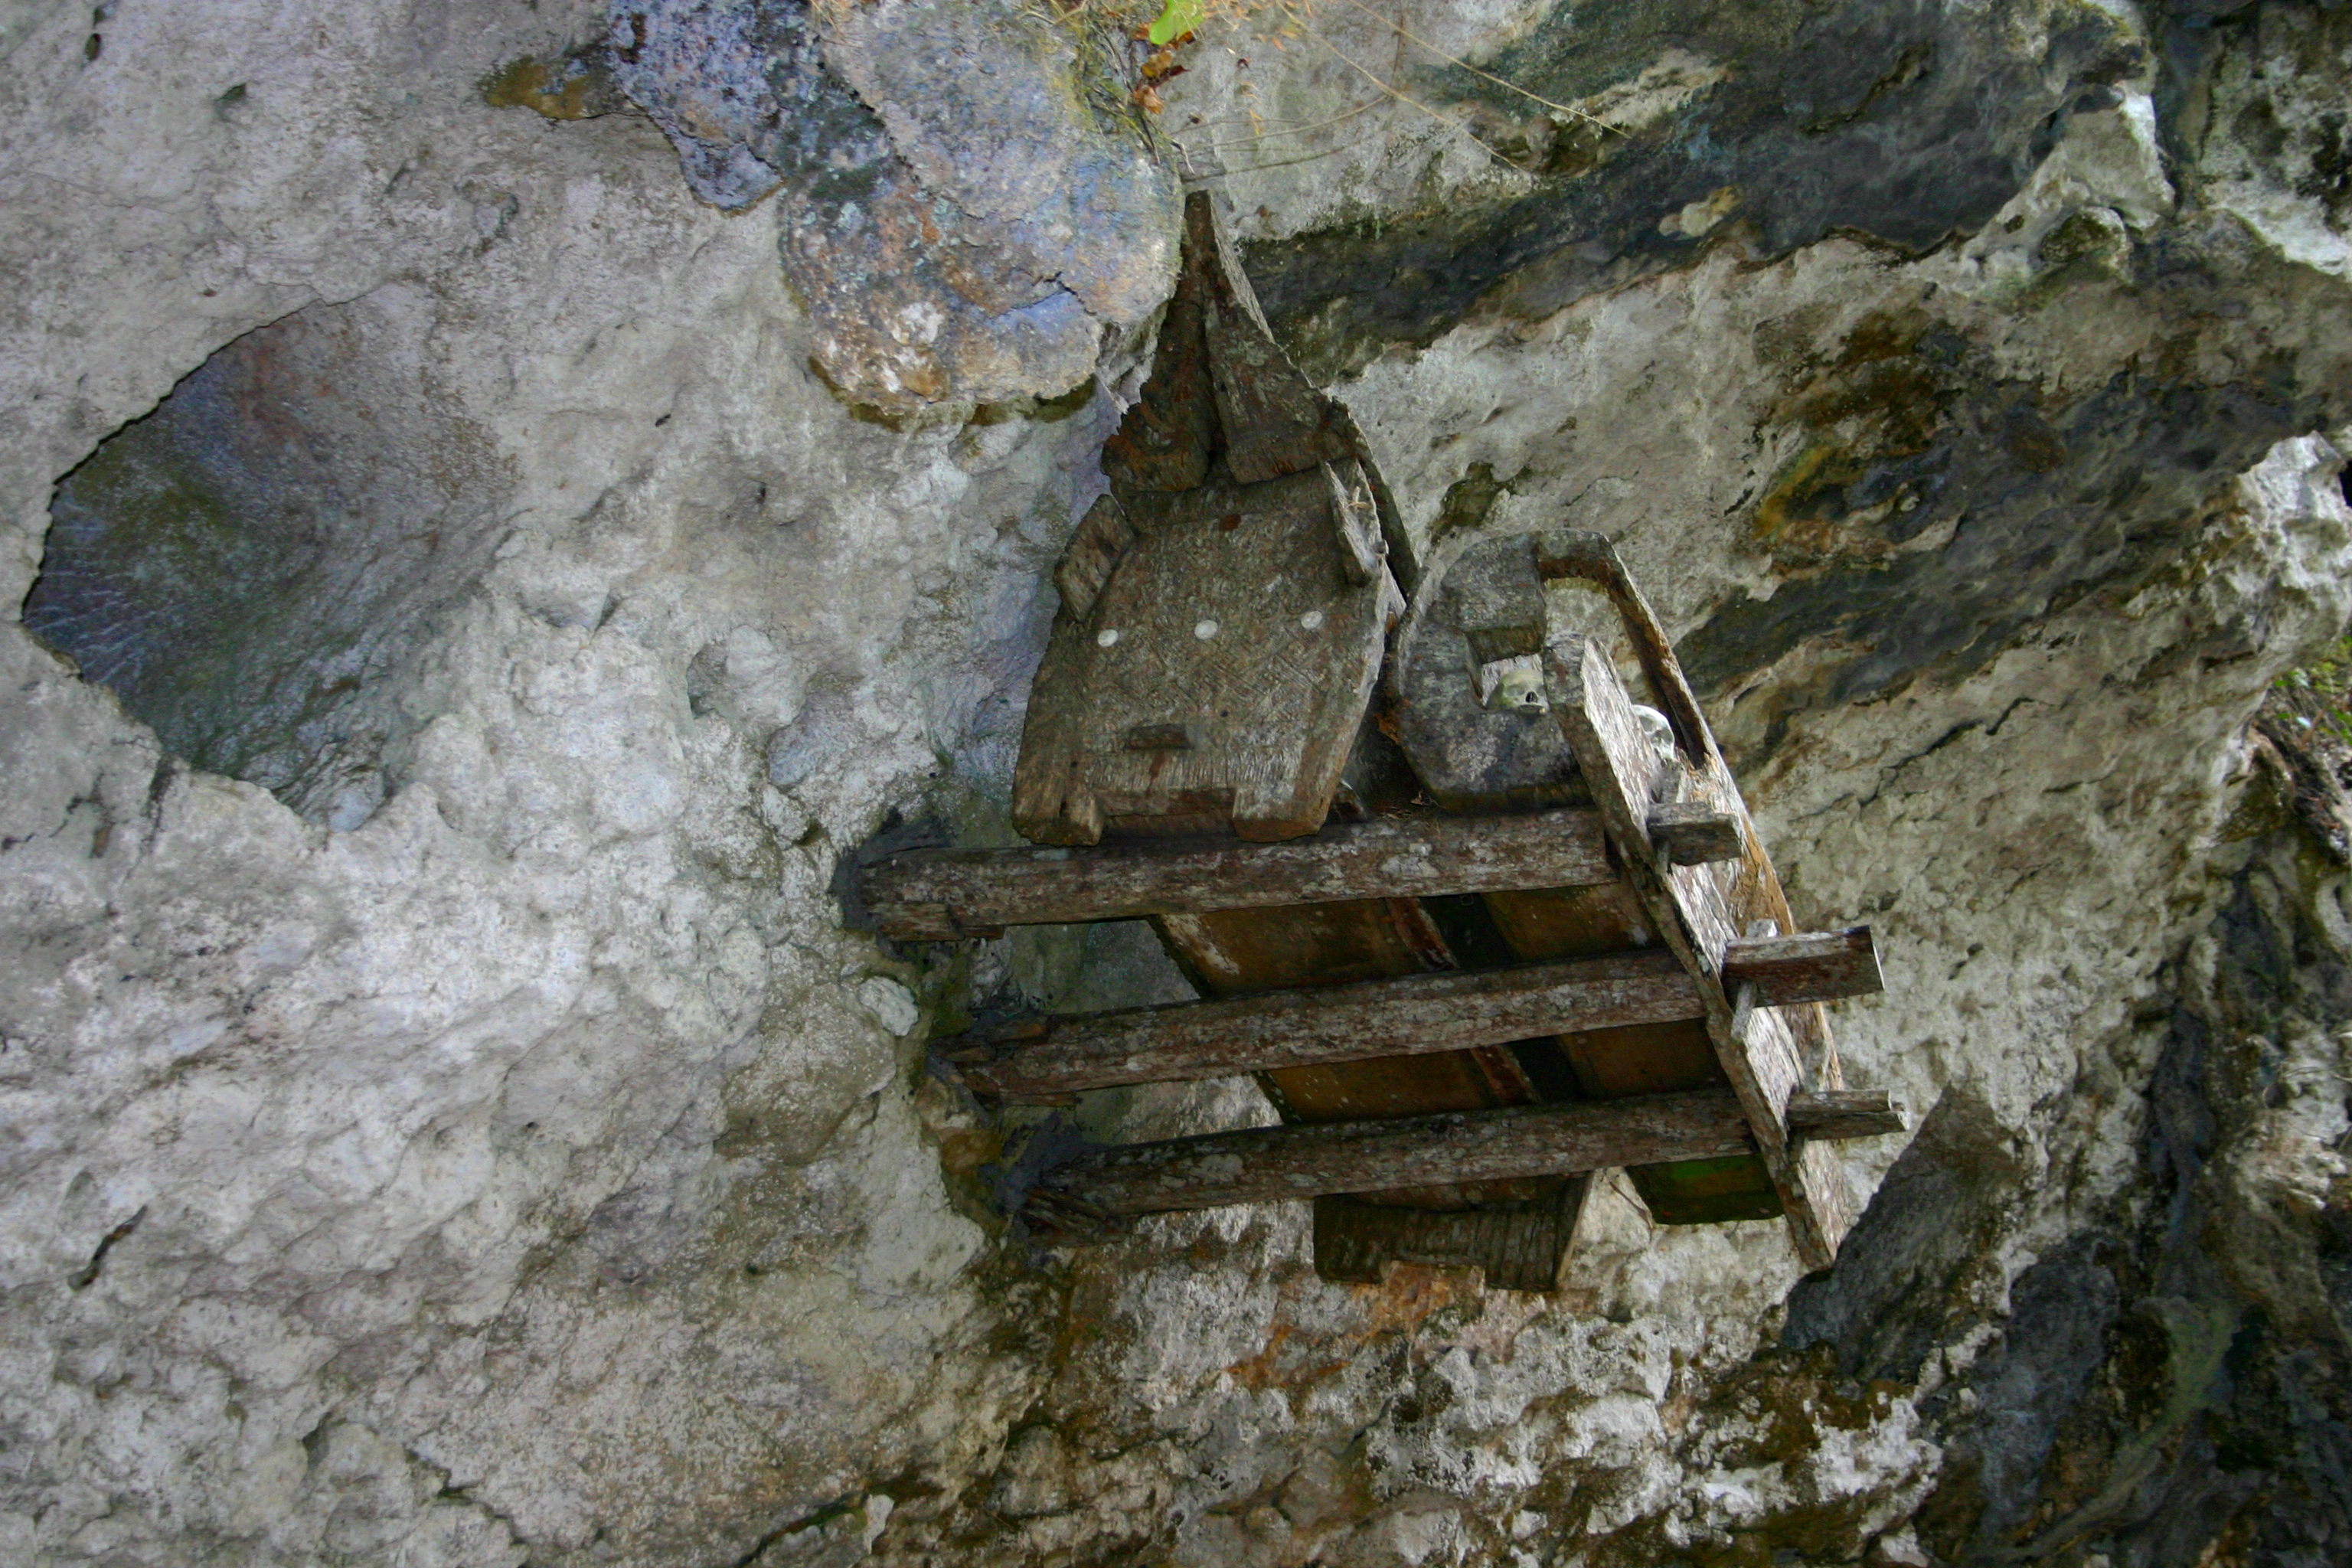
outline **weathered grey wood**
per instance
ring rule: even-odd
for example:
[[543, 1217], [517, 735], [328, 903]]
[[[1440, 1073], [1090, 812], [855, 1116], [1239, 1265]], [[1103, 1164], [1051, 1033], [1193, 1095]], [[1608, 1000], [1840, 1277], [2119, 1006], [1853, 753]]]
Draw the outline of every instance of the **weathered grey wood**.
[[[1536, 536], [1536, 568], [1546, 577], [1573, 576], [1604, 588], [1620, 612], [1653, 694], [1666, 714], [1694, 773], [1685, 782], [1690, 796], [1710, 800], [1745, 823], [1747, 809], [1659, 621], [1609, 542], [1599, 534], [1559, 531]], [[1667, 876], [1677, 903], [1695, 914], [1709, 905], [1740, 924], [1760, 918], [1773, 919], [1785, 930], [1792, 923], [1776, 871], [1750, 828], [1746, 857], [1739, 864], [1672, 868]], [[1779, 1175], [1785, 1192], [1794, 1188], [1810, 1194], [1801, 1212], [1792, 1214], [1800, 1252], [1815, 1267], [1835, 1250], [1853, 1220], [1853, 1194], [1830, 1150], [1806, 1144]], [[1833, 1089], [1842, 1084], [1842, 1071], [1828, 1019], [1819, 1004], [1784, 1005], [1759, 1016], [1754, 1047], [1771, 1059], [1784, 1056], [1796, 1065], [1800, 1078], [1816, 1089]]]
[[[1083, 616], [1065, 605], [1033, 686], [1012, 799], [1014, 826], [1033, 841], [1079, 845], [1097, 841], [1110, 819], [1200, 816], [1226, 818], [1241, 837], [1271, 841], [1312, 831], [1322, 824], [1376, 680], [1394, 588], [1383, 571], [1356, 583], [1357, 563], [1334, 520], [1331, 486], [1318, 467], [1258, 485], [1213, 482], [1179, 494], [1136, 493], [1127, 511], [1137, 533]], [[1124, 738], [1139, 727], [1181, 726], [1191, 741], [1181, 751], [1130, 749]]]
[[[1757, 1145], [1738, 1095], [1727, 1089], [1706, 1089], [1595, 1102], [1549, 1103], [1474, 1112], [1277, 1127], [1088, 1149], [1050, 1172], [1024, 1204], [1024, 1213], [1040, 1229], [1078, 1237], [1125, 1216], [1332, 1195], [1351, 1190], [1423, 1187], [1583, 1173], [1615, 1167], [1754, 1153]], [[1791, 1107], [1798, 1124], [1776, 1131], [1814, 1142], [1878, 1136], [1904, 1130], [1904, 1119], [1886, 1095], [1842, 1094], [1798, 1097]]]
[[1833, 1090], [1792, 1094], [1787, 1110], [1790, 1137], [1836, 1141], [1897, 1134], [1909, 1129], [1907, 1109], [1899, 1100], [1883, 1090]]
[[1591, 1177], [1580, 1173], [1564, 1179], [1554, 1193], [1530, 1202], [1468, 1209], [1433, 1209], [1374, 1203], [1346, 1195], [1324, 1195], [1314, 1200], [1312, 1233], [1316, 1270], [1325, 1279], [1380, 1284], [1392, 1263], [1480, 1268], [1487, 1288], [1538, 1292], [1555, 1290], [1572, 1244]]
[[[1547, 648], [1554, 712], [1613, 840], [1634, 847], [1628, 868], [1663, 937], [1690, 968], [1706, 1000], [1709, 1031], [1722, 1066], [1755, 1128], [1756, 1142], [1780, 1193], [1799, 1255], [1810, 1269], [1828, 1268], [1851, 1222], [1851, 1200], [1840, 1173], [1817, 1140], [1792, 1151], [1786, 1133], [1785, 1111], [1790, 1097], [1806, 1085], [1804, 1067], [1789, 1025], [1769, 1006], [1743, 1009], [1738, 1029], [1722, 977], [1723, 956], [1744, 925], [1719, 866], [1675, 867], [1651, 849], [1645, 830], [1662, 765], [1640, 729], [1631, 701], [1601, 647], [1581, 637], [1569, 637]], [[1684, 793], [1746, 816], [1705, 729], [1700, 729], [1702, 767], [1678, 782]], [[1750, 848], [1742, 870], [1768, 863], [1748, 833]], [[1772, 918], [1786, 918], [1783, 900]]]
[[1135, 531], [1116, 498], [1107, 494], [1098, 498], [1082, 519], [1055, 573], [1063, 609], [1074, 617], [1087, 618], [1117, 563], [1136, 539]]
[[1741, 1154], [1755, 1148], [1738, 1097], [1727, 1090], [1706, 1090], [1592, 1103], [1552, 1103], [1476, 1112], [1278, 1127], [1090, 1150], [1048, 1174], [1033, 1206], [1049, 1221], [1054, 1206], [1073, 1202], [1086, 1211], [1117, 1216], [1418, 1186], [1586, 1172], [1611, 1167]]
[[1360, 463], [1351, 458], [1339, 464], [1326, 462], [1321, 466], [1328, 488], [1335, 527], [1341, 544], [1340, 565], [1351, 583], [1369, 584], [1383, 567], [1388, 547], [1381, 531], [1376, 504], [1369, 478]]
[[1612, 841], [1633, 852], [1634, 858], [1657, 858], [1647, 830], [1665, 765], [1647, 739], [1632, 703], [1599, 642], [1574, 635], [1546, 650], [1551, 657], [1551, 695], [1558, 722]]
[[1776, 1007], [1876, 994], [1885, 986], [1871, 926], [1864, 923], [1840, 931], [1734, 940], [1726, 944], [1722, 959], [1722, 984], [1731, 991], [1747, 983], [1756, 986], [1757, 1005]]
[[1015, 828], [1036, 843], [1090, 845], [1124, 822], [1225, 822], [1243, 838], [1274, 842], [1320, 827], [1364, 715], [1399, 594], [1386, 569], [1380, 487], [1355, 451], [1354, 432], [1273, 341], [1245, 275], [1227, 249], [1208, 191], [1188, 194], [1180, 279], [1155, 351], [1153, 373], [1102, 456], [1113, 490], [1082, 522], [1056, 574], [1064, 600], [1032, 689], [1012, 799]]
[[[1707, 1012], [1698, 986], [1670, 951], [1655, 950], [1500, 970], [1440, 973], [1143, 1008], [1026, 1019], [942, 1047], [972, 1091], [995, 1098], [1057, 1104], [1078, 1091], [1129, 1084], [1190, 1080], [1289, 1068], [1460, 1049], [1586, 1030], [1703, 1018]], [[1726, 950], [1725, 983], [1752, 984], [1762, 1002], [1821, 1000], [1877, 988], [1866, 927], [1849, 931], [1734, 942]]]
[[1114, 486], [1127, 490], [1169, 492], [1191, 489], [1207, 481], [1214, 444], [1215, 396], [1205, 337], [1209, 272], [1218, 262], [1207, 195], [1187, 197], [1184, 235], [1177, 282], [1155, 346], [1152, 370], [1137, 402], [1130, 405], [1102, 452], [1101, 466]]
[[1197, 1079], [1250, 1071], [1465, 1048], [1572, 1031], [1705, 1016], [1696, 985], [1672, 954], [1662, 950], [1475, 973], [1450, 973], [1119, 1011], [1034, 1019], [977, 1040], [952, 1043], [942, 1052], [975, 1092], [1009, 1100], [1056, 1100], [1080, 1090], [1127, 1084]]
[[1343, 446], [1357, 460], [1373, 500], [1377, 523], [1384, 543], [1387, 569], [1408, 596], [1417, 588], [1421, 568], [1412, 531], [1407, 526], [1373, 456], [1372, 449], [1344, 403], [1329, 399], [1326, 412]]
[[1245, 484], [1276, 478], [1349, 457], [1348, 442], [1331, 416], [1329, 401], [1308, 382], [1273, 339], [1246, 274], [1228, 247], [1222, 227], [1214, 222], [1206, 192], [1187, 196], [1188, 236], [1197, 228], [1203, 231], [1217, 264], [1208, 269], [1204, 331], [1226, 466], [1234, 479]]
[[1525, 534], [1497, 538], [1468, 536], [1444, 545], [1427, 569], [1426, 589], [1417, 596], [1395, 639], [1390, 678], [1398, 738], [1433, 801], [1452, 811], [1491, 809], [1496, 804], [1570, 804], [1583, 796], [1575, 759], [1541, 707], [1493, 707], [1481, 700], [1475, 672], [1500, 658], [1538, 654], [1545, 639], [1548, 620], [1541, 580], [1535, 571], [1532, 542]]
[[[1785, 931], [1793, 920], [1771, 862], [1750, 827], [1748, 856], [1738, 863], [1670, 868], [1666, 880], [1677, 908], [1687, 912], [1688, 930], [1704, 923], [1714, 929], [1744, 932], [1764, 921]], [[1819, 1002], [1793, 1002], [1757, 1008], [1750, 1026], [1740, 1034], [1750, 1060], [1791, 1093], [1803, 1089], [1831, 1091], [1843, 1088], [1843, 1073], [1824, 1008]], [[1805, 1194], [1795, 1240], [1810, 1268], [1827, 1266], [1856, 1217], [1854, 1194], [1834, 1150], [1826, 1142], [1807, 1140], [1790, 1149], [1782, 1173], [1790, 1188]], [[1746, 808], [1729, 772], [1708, 735], [1705, 771], [1685, 773], [1685, 791], [1747, 817]]]
[[1646, 824], [1653, 847], [1669, 862], [1675, 865], [1696, 865], [1738, 859], [1746, 850], [1742, 826], [1738, 818], [1702, 802], [1673, 802], [1653, 805]]
[[1612, 881], [1617, 877], [1599, 820], [1591, 812], [1571, 809], [1480, 818], [1424, 816], [1329, 826], [1315, 836], [1271, 845], [1192, 840], [1129, 841], [1099, 847], [914, 851], [866, 867], [860, 876], [862, 900], [883, 934], [911, 941], [998, 935], [1006, 927], [1384, 898], [1424, 897], [1531, 886], [1569, 887]]
[[1602, 588], [1618, 612], [1652, 692], [1661, 706], [1686, 758], [1696, 765], [1719, 756], [1705, 716], [1683, 675], [1670, 642], [1654, 611], [1606, 536], [1589, 531], [1550, 531], [1531, 536], [1534, 563], [1538, 574], [1545, 579], [1575, 578]]

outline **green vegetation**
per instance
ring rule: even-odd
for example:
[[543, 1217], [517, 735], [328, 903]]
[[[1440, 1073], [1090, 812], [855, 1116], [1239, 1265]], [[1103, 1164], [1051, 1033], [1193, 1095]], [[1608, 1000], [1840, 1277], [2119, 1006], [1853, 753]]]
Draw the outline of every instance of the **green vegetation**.
[[2273, 710], [2285, 713], [2302, 729], [2319, 731], [2341, 745], [2352, 748], [2352, 634], [2347, 634], [2309, 664], [2284, 672], [2273, 684]]
[[1147, 36], [1150, 42], [1156, 47], [1165, 47], [1198, 28], [1204, 17], [1205, 0], [1166, 0], [1160, 15], [1149, 27]]

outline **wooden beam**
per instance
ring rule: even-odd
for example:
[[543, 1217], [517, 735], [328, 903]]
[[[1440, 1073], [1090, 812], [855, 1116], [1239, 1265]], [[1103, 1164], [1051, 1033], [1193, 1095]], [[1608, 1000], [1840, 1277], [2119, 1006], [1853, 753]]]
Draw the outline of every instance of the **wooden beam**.
[[1725, 945], [1721, 967], [1723, 985], [1734, 993], [1743, 984], [1755, 985], [1757, 1006], [1781, 1006], [1875, 994], [1884, 990], [1884, 982], [1871, 927], [1864, 923], [1840, 931], [1731, 941]]
[[1590, 810], [1555, 810], [1485, 817], [1423, 816], [1332, 826], [1311, 837], [1266, 845], [1222, 840], [1135, 840], [1089, 848], [1021, 847], [992, 850], [920, 850], [899, 855], [862, 868], [859, 891], [880, 932], [908, 941], [999, 935], [1006, 926], [1096, 921], [1378, 898], [1422, 897], [1532, 887], [1585, 886], [1616, 879], [1601, 824]]
[[[1077, 1091], [1129, 1084], [1192, 1080], [1249, 1072], [1461, 1049], [1585, 1030], [1702, 1018], [1707, 1015], [1699, 988], [1670, 951], [1654, 949], [1501, 970], [1439, 973], [1083, 1015], [1032, 1017], [943, 1045], [940, 1053], [977, 1094], [1015, 1101], [1058, 1103]], [[1735, 942], [1727, 948], [1726, 974], [1758, 987], [1760, 1005], [1780, 995], [1805, 1001], [1864, 990], [1856, 951], [1870, 959], [1866, 927], [1852, 931]]]
[[1709, 726], [1680, 668], [1679, 662], [1659, 620], [1606, 536], [1591, 531], [1550, 531], [1535, 535], [1533, 553], [1536, 570], [1542, 579], [1577, 578], [1602, 589], [1617, 610], [1654, 700], [1663, 708], [1683, 752], [1696, 765], [1720, 760]]
[[1076, 1091], [1127, 1084], [1197, 1079], [1248, 1072], [1496, 1045], [1570, 1031], [1702, 1017], [1706, 1012], [1696, 985], [1673, 954], [1662, 949], [1503, 970], [1442, 973], [1120, 1011], [1027, 1020], [983, 1038], [951, 1043], [941, 1051], [974, 1092], [1006, 1100], [1055, 1102]]
[[1664, 858], [1674, 865], [1696, 865], [1739, 859], [1745, 852], [1745, 839], [1739, 819], [1704, 802], [1681, 802], [1654, 805], [1646, 820], [1651, 844]]
[[1055, 1229], [1072, 1213], [1112, 1217], [1446, 1184], [1577, 1173], [1616, 1166], [1741, 1154], [1754, 1148], [1739, 1102], [1730, 1091], [1716, 1089], [1599, 1102], [1553, 1103], [1485, 1111], [1267, 1128], [1090, 1150], [1051, 1173], [1026, 1207], [1031, 1218]]
[[[1606, 1168], [1749, 1154], [1757, 1150], [1738, 1095], [1728, 1089], [1709, 1089], [1593, 1102], [1549, 1103], [1483, 1111], [1275, 1127], [1087, 1150], [1050, 1172], [1024, 1205], [1024, 1216], [1039, 1229], [1075, 1239], [1125, 1216], [1420, 1186], [1576, 1173]], [[1819, 1107], [1802, 1099], [1812, 1139], [1874, 1135], [1885, 1130], [1882, 1116], [1848, 1114], [1843, 1101]]]
[[[1605, 651], [1591, 638], [1569, 637], [1546, 647], [1553, 710], [1613, 840], [1632, 847], [1627, 871], [1662, 936], [1689, 967], [1706, 1004], [1707, 1027], [1719, 1061], [1757, 1132], [1757, 1143], [1781, 1198], [1799, 1256], [1810, 1270], [1830, 1268], [1853, 1218], [1851, 1194], [1838, 1168], [1818, 1140], [1791, 1145], [1784, 1119], [1790, 1096], [1806, 1088], [1837, 1089], [1837, 1070], [1817, 1008], [1794, 1023], [1746, 987], [1726, 987], [1723, 962], [1750, 918], [1788, 919], [1786, 905], [1768, 858], [1749, 834], [1748, 852], [1737, 865], [1675, 866], [1650, 847], [1646, 823], [1664, 781], [1683, 797], [1703, 799], [1743, 818], [1746, 809], [1702, 724], [1698, 752], [1666, 760], [1651, 748]], [[1801, 1047], [1807, 1038], [1821, 1042], [1821, 1061], [1809, 1064]], [[1733, 1008], [1735, 988], [1749, 1004]]]
[[1901, 1100], [1885, 1091], [1833, 1090], [1799, 1093], [1790, 1096], [1787, 1111], [1790, 1136], [1831, 1141], [1891, 1135], [1908, 1131], [1908, 1110]]

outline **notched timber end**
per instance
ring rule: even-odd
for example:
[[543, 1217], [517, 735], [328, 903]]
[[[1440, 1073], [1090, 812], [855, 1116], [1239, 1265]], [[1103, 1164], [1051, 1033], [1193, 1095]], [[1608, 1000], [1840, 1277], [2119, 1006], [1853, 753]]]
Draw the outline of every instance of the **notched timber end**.
[[1381, 1284], [1392, 1264], [1478, 1268], [1487, 1288], [1541, 1293], [1557, 1290], [1591, 1183], [1588, 1174], [1562, 1178], [1557, 1194], [1506, 1207], [1466, 1210], [1432, 1210], [1371, 1203], [1354, 1196], [1328, 1194], [1313, 1200], [1312, 1253], [1318, 1276], [1332, 1281]]
[[1871, 926], [1865, 924], [1831, 931], [1735, 940], [1725, 947], [1722, 978], [1727, 990], [1736, 991], [1740, 984], [1754, 984], [1757, 1006], [1781, 1006], [1876, 994], [1885, 986]]
[[1647, 826], [1654, 848], [1662, 858], [1674, 865], [1688, 866], [1738, 860], [1745, 855], [1745, 838], [1740, 821], [1734, 816], [1696, 801], [1658, 805], [1650, 811]]
[[1900, 1099], [1885, 1091], [1870, 1090], [1800, 1091], [1790, 1098], [1787, 1111], [1790, 1137], [1832, 1141], [1894, 1135], [1908, 1131], [1910, 1124], [1907, 1108]]

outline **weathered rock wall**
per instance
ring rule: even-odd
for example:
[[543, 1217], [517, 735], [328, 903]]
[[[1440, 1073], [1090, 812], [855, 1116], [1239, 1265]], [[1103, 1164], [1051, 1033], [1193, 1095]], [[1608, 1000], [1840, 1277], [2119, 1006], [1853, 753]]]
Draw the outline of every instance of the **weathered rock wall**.
[[[2347, 12], [2311, 6], [1441, 5], [1221, 12], [1147, 125], [1114, 8], [400, 1], [32, 4], [0, 16], [7, 421], [0, 719], [0, 1551], [53, 1563], [2327, 1563], [2347, 1537], [2343, 867], [2326, 747], [2247, 738], [2273, 678], [2340, 633], [2352, 558], [2352, 237], [2347, 228]], [[1153, 138], [1220, 161], [1261, 293], [1292, 347], [1356, 409], [1416, 534], [1562, 522], [1614, 535], [1679, 635], [1805, 914], [1876, 922], [1891, 989], [1840, 1025], [1852, 1075], [1929, 1108], [1915, 1141], [1853, 1162], [1880, 1194], [1833, 1276], [1803, 1282], [1776, 1226], [1654, 1230], [1625, 1194], [1556, 1301], [1407, 1269], [1378, 1289], [1320, 1284], [1289, 1210], [1158, 1222], [1112, 1248], [1043, 1267], [1002, 1244], [978, 1174], [1003, 1131], [921, 1070], [933, 1025], [1016, 993], [1070, 1007], [1180, 994], [1167, 963], [1131, 928], [902, 952], [841, 928], [836, 864], [895, 812], [992, 838], [1064, 540], [1166, 282], [1172, 190]], [[1246, 1085], [1097, 1096], [1080, 1115], [1097, 1131], [1187, 1131], [1264, 1116]]]

